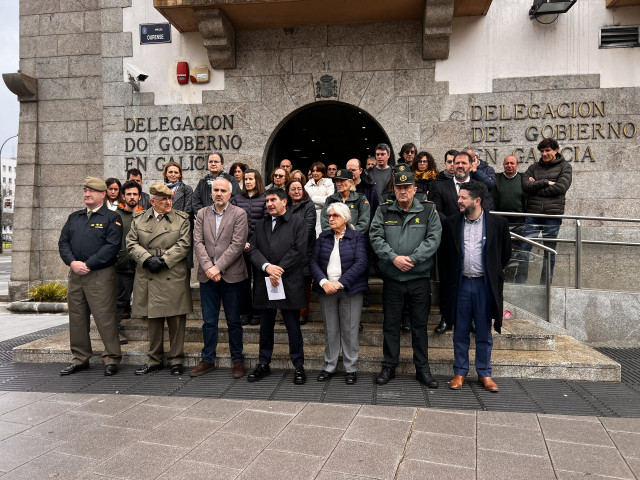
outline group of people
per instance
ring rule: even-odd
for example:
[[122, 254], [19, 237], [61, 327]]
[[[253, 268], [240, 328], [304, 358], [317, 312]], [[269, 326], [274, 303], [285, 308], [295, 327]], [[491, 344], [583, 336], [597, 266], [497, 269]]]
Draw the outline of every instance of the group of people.
[[[260, 325], [259, 362], [247, 377], [251, 383], [269, 376], [277, 311], [287, 329], [294, 384], [306, 383], [302, 326], [308, 319], [311, 290], [317, 293], [325, 327], [325, 366], [316, 379], [324, 382], [336, 373], [341, 349], [347, 384], [356, 383], [361, 311], [367, 301], [369, 269], [383, 278], [383, 365], [375, 381], [382, 386], [394, 378], [399, 361], [401, 330], [411, 331], [416, 379], [431, 389], [439, 386], [429, 368], [427, 326], [431, 305], [430, 279], [438, 263], [442, 319], [435, 332], [442, 333], [454, 325], [454, 375], [449, 388], [460, 389], [469, 370], [470, 331], [476, 331], [476, 371], [484, 389], [498, 391], [491, 377], [491, 328], [501, 332], [503, 271], [512, 255], [508, 221], [488, 210], [521, 211], [511, 209], [518, 195], [548, 214], [550, 193], [569, 188], [571, 169], [558, 152], [558, 145], [545, 140], [539, 146], [543, 158], [526, 172], [519, 191], [513, 181], [518, 166], [505, 163], [505, 179], [496, 180], [495, 172], [473, 150], [449, 151], [445, 156], [445, 169], [439, 173], [431, 153], [418, 152], [414, 144], [403, 145], [396, 166], [389, 166], [391, 148], [379, 143], [363, 169], [360, 159], [349, 159], [343, 167], [314, 162], [306, 175], [285, 158], [272, 172], [266, 188], [260, 172], [238, 162], [225, 172], [223, 155], [217, 151], [208, 156], [208, 173], [193, 190], [183, 182], [181, 165], [170, 161], [163, 167], [163, 182], [151, 183], [148, 195], [142, 191], [142, 173], [135, 169], [127, 171], [127, 180], [87, 178], [83, 186], [85, 208], [70, 215], [58, 241], [61, 257], [70, 268], [68, 294], [72, 363], [60, 372], [64, 376], [88, 367], [92, 352], [89, 337], [89, 317], [92, 313], [104, 345], [105, 375], [116, 375], [121, 357], [120, 345], [128, 341], [118, 327], [128, 314], [147, 318], [149, 335], [148, 361], [134, 373], [141, 375], [164, 368], [163, 336], [165, 321], [168, 326], [170, 350], [165, 354], [173, 376], [184, 374], [184, 343], [186, 315], [192, 311], [190, 272], [195, 254], [202, 309], [204, 343], [199, 364], [188, 373], [195, 377], [215, 369], [221, 303], [226, 317], [233, 378], [244, 377], [243, 325]], [[542, 223], [525, 221], [524, 232]], [[562, 176], [568, 167], [568, 183]]]

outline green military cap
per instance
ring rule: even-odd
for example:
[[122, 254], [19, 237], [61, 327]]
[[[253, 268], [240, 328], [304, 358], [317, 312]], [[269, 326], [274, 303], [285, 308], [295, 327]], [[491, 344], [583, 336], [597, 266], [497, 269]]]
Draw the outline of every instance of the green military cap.
[[353, 180], [353, 174], [350, 170], [346, 169], [338, 169], [336, 173], [334, 180]]
[[393, 166], [393, 173], [406, 172], [410, 172], [411, 169], [409, 164], [405, 163], [398, 163], [397, 165]]
[[162, 183], [158, 182], [154, 182], [150, 187], [149, 191], [150, 195], [171, 196], [173, 196], [172, 190]]
[[394, 185], [398, 186], [401, 185], [414, 185], [415, 183], [414, 177], [412, 172], [408, 171], [404, 172], [400, 172], [394, 173]]
[[107, 186], [105, 182], [99, 178], [93, 177], [86, 177], [84, 184], [84, 188], [88, 188], [92, 190], [100, 192], [104, 192], [107, 190]]

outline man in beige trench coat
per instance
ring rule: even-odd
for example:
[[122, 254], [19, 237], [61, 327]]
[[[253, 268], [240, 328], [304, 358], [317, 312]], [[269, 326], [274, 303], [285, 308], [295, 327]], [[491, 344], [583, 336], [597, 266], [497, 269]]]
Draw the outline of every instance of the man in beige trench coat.
[[130, 255], [137, 263], [133, 294], [132, 315], [148, 317], [148, 329], [149, 341], [148, 362], [137, 370], [135, 375], [143, 375], [163, 368], [163, 334], [165, 318], [168, 326], [170, 338], [170, 349], [167, 356], [172, 375], [181, 375], [184, 371], [184, 344], [186, 315], [193, 310], [190, 286], [190, 274], [187, 262], [191, 241], [189, 218], [187, 214], [172, 209], [172, 191], [161, 183], [155, 182], [150, 187], [150, 196], [151, 209], [135, 214], [127, 238], [127, 248]]

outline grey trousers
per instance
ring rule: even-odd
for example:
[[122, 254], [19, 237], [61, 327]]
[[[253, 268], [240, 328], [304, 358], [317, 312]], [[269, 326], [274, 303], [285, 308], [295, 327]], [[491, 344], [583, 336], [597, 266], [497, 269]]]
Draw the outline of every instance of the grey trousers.
[[356, 372], [359, 347], [359, 328], [364, 294], [362, 292], [351, 296], [347, 295], [342, 288], [336, 293], [331, 295], [321, 294], [319, 300], [325, 327], [325, 370], [331, 372], [336, 371], [341, 345], [343, 354], [343, 362], [346, 372]]

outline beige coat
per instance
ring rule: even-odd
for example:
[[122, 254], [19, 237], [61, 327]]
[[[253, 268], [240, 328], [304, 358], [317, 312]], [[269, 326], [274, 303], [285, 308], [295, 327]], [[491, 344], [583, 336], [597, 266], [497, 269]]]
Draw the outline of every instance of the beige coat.
[[216, 233], [216, 215], [211, 207], [206, 207], [199, 210], [196, 218], [194, 230], [194, 248], [199, 265], [197, 277], [199, 282], [204, 283], [209, 281], [204, 272], [213, 266], [216, 258], [216, 265], [221, 272], [222, 279], [228, 283], [237, 283], [247, 278], [248, 276], [243, 254], [248, 232], [248, 225], [246, 212], [241, 208], [228, 204], [220, 222], [219, 231]]
[[[154, 218], [153, 207], [143, 212], [135, 214], [126, 241], [127, 249], [131, 257], [137, 264], [134, 284], [132, 313], [136, 316], [146, 316], [151, 318], [172, 316], [191, 313], [193, 309], [190, 285], [190, 274], [187, 261], [191, 240], [189, 216], [183, 212], [173, 210], [159, 222]], [[152, 255], [161, 256], [169, 268], [155, 274], [142, 267], [143, 262]]]

